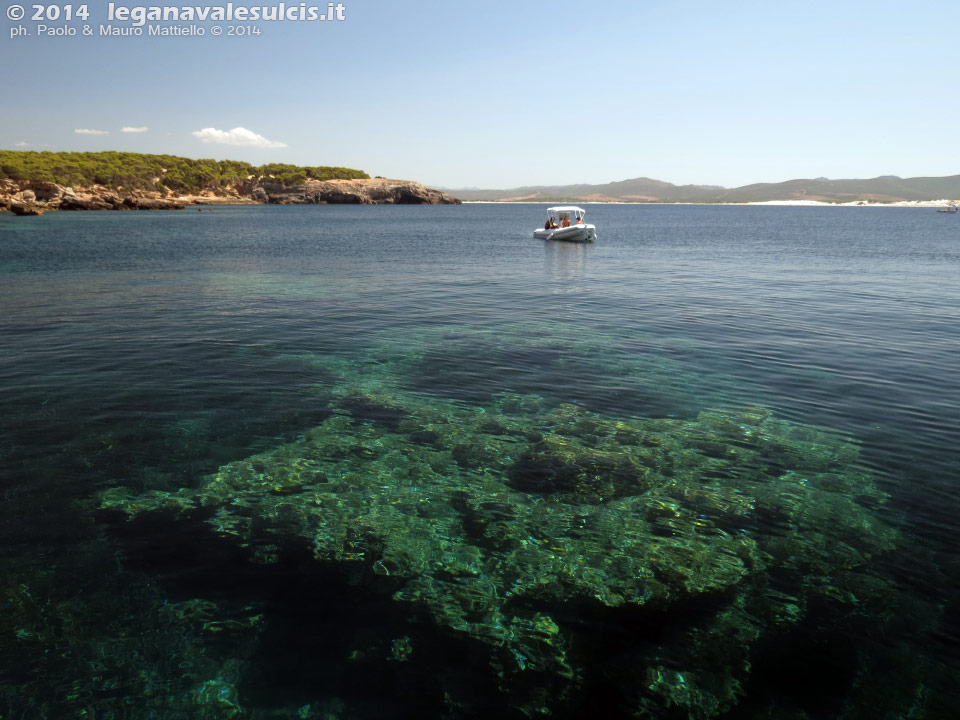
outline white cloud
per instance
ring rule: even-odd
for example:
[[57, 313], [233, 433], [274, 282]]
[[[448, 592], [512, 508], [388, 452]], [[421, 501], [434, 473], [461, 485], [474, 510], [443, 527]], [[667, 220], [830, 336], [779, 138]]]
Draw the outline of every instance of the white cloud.
[[286, 143], [271, 141], [252, 131], [242, 127], [238, 127], [228, 131], [211, 128], [207, 128], [191, 133], [204, 143], [211, 143], [250, 147], [273, 148], [282, 148], [287, 147]]
[[121, 132], [126, 133], [144, 133], [148, 131], [148, 127], [144, 126], [136, 127], [125, 126], [121, 128]]
[[109, 131], [93, 129], [76, 129], [73, 131], [77, 134], [86, 135], [106, 135], [110, 134]]
[[15, 144], [15, 147], [26, 147], [30, 145], [24, 141], [20, 141]]

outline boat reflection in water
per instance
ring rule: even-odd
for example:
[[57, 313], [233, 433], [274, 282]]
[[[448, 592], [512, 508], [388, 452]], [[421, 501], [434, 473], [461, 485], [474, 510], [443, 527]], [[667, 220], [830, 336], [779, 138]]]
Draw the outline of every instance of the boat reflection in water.
[[588, 285], [585, 280], [585, 275], [587, 255], [592, 250], [584, 243], [544, 243], [544, 269], [553, 282], [551, 293], [555, 295], [584, 294], [588, 292]]

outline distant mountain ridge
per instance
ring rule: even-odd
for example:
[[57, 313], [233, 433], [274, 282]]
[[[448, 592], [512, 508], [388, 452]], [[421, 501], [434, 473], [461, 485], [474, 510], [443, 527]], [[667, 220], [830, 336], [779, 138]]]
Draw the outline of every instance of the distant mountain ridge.
[[853, 202], [894, 202], [903, 201], [960, 200], [960, 174], [955, 176], [902, 178], [895, 176], [881, 176], [870, 179], [796, 179], [778, 183], [757, 183], [734, 188], [709, 185], [679, 185], [643, 177], [597, 185], [583, 184], [556, 186], [527, 186], [503, 190], [450, 190], [463, 201], [598, 202], [661, 202], [732, 203], [801, 200], [811, 200], [836, 203]]

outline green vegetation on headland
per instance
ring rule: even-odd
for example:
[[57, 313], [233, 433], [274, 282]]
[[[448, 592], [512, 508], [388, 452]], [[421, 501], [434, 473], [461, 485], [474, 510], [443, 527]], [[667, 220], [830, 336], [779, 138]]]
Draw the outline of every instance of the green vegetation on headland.
[[457, 199], [413, 181], [370, 177], [363, 171], [349, 168], [272, 163], [259, 166], [232, 160], [193, 159], [167, 155], [151, 155], [110, 151], [96, 153], [0, 151], [0, 210], [9, 210], [18, 215], [39, 215], [49, 210], [74, 210], [179, 209], [194, 203], [347, 204], [441, 204], [460, 203]]
[[0, 150], [0, 180], [51, 182], [66, 186], [102, 186], [116, 189], [169, 190], [176, 193], [188, 193], [229, 187], [260, 178], [270, 178], [282, 185], [299, 185], [307, 180], [368, 179], [369, 175], [363, 171], [349, 168], [320, 166], [314, 167], [275, 163], [257, 166], [242, 161], [185, 158], [176, 156], [109, 151], [101, 152], [41, 152]]

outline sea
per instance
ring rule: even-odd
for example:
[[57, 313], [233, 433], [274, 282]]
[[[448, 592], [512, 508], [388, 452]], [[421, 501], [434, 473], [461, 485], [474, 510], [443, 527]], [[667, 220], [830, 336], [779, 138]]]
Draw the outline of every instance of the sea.
[[237, 719], [386, 720], [396, 718], [937, 719], [960, 718], [960, 477], [960, 221], [930, 208], [586, 205], [600, 238], [589, 245], [536, 241], [547, 207], [533, 204], [467, 204], [460, 206], [226, 206], [179, 211], [54, 213], [30, 219], [0, 213], [0, 712], [2, 720]]

